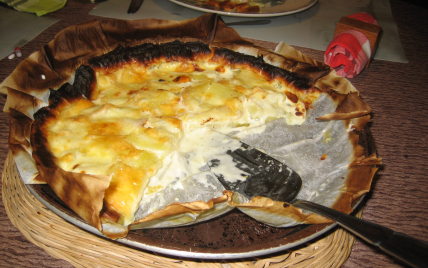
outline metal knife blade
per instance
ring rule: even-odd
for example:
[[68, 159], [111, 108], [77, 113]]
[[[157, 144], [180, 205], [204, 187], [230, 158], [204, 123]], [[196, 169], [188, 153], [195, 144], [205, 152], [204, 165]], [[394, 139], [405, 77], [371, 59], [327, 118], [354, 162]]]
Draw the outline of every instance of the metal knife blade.
[[145, 0], [132, 0], [128, 9], [127, 13], [129, 14], [133, 14], [137, 12], [140, 8], [144, 1]]
[[202, 158], [205, 159], [210, 171], [214, 174], [225, 189], [240, 194], [250, 200], [254, 197], [259, 196], [267, 197], [275, 201], [289, 202], [293, 200], [301, 190], [302, 182], [298, 174], [285, 164], [257, 149], [219, 132], [214, 132], [206, 142]]

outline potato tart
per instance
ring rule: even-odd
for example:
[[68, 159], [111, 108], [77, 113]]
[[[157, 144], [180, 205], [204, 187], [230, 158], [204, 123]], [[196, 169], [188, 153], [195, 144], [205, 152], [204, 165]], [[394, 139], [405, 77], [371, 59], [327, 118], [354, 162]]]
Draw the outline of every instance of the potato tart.
[[[200, 42], [182, 43], [177, 41], [163, 44], [145, 44], [133, 47], [118, 47], [110, 53], [91, 59], [76, 70], [74, 84], [64, 84], [59, 90], [50, 90], [49, 106], [40, 109], [35, 115], [35, 121], [32, 126], [31, 137], [34, 158], [41, 175], [51, 186], [62, 200], [89, 223], [101, 230], [101, 223], [108, 222], [127, 227], [135, 221], [135, 215], [142, 197], [164, 189], [175, 177], [161, 183], [149, 182], [164, 165], [165, 160], [175, 152], [185, 152], [182, 146], [198, 136], [192, 134], [201, 129], [210, 129], [207, 133], [198, 133], [199, 137], [215, 132], [228, 133], [249, 129], [281, 118], [289, 125], [301, 125], [305, 120], [307, 111], [322, 92], [311, 85], [308, 78], [265, 63], [261, 57], [253, 57], [222, 48], [214, 48]], [[229, 198], [221, 190], [220, 196], [212, 196], [212, 200], [223, 201]], [[192, 175], [190, 170], [185, 172], [187, 176]]]

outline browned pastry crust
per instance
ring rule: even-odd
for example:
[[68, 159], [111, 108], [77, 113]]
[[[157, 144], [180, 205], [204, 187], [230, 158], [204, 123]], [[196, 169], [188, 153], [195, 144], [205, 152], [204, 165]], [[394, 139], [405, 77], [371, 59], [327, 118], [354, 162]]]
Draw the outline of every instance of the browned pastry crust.
[[[40, 109], [35, 115], [35, 120], [32, 125], [31, 134], [32, 154], [38, 168], [40, 179], [48, 183], [61, 200], [65, 202], [68, 206], [90, 224], [101, 231], [101, 222], [99, 217], [99, 213], [102, 208], [102, 202], [105, 190], [109, 187], [110, 180], [109, 176], [95, 176], [88, 174], [78, 174], [64, 171], [57, 166], [55, 158], [49, 149], [48, 143], [45, 136], [44, 123], [55, 118], [55, 110], [65, 105], [69, 102], [86, 95], [84, 91], [88, 90], [92, 81], [83, 71], [78, 71], [79, 77], [76, 81], [75, 88], [67, 83], [57, 91], [52, 90], [50, 97], [50, 106]], [[86, 69], [91, 69], [82, 67]]]
[[[185, 43], [178, 41], [161, 44], [146, 43], [135, 47], [125, 47], [119, 46], [113, 51], [102, 56], [93, 58], [88, 61], [89, 65], [93, 68], [104, 68], [110, 70], [117, 68], [124, 64], [134, 60], [144, 65], [152, 64], [162, 59], [163, 61], [170, 62], [174, 61], [183, 62], [197, 60], [202, 60], [214, 62], [227, 65], [245, 68], [246, 67], [256, 69], [268, 79], [282, 78], [290, 84], [293, 84], [296, 89], [304, 90], [308, 90], [313, 87], [314, 80], [306, 76], [267, 64], [262, 57], [256, 57], [239, 53], [225, 48], [214, 48], [211, 50], [209, 46], [201, 42], [195, 42]], [[312, 67], [311, 72], [317, 72], [316, 68], [323, 72], [325, 68]]]

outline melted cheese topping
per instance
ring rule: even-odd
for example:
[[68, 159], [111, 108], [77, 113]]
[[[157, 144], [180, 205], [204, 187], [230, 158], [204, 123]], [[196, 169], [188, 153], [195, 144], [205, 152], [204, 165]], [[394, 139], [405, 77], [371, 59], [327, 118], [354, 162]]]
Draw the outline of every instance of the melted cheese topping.
[[57, 120], [49, 121], [47, 128], [47, 139], [51, 150], [57, 160], [57, 165], [67, 171], [101, 175], [112, 175], [112, 181], [105, 194], [104, 202], [107, 208], [120, 214], [119, 222], [125, 225], [132, 223], [138, 205], [144, 194], [151, 194], [163, 189], [168, 182], [152, 183], [147, 187], [149, 181], [163, 165], [163, 161], [170, 162], [171, 156], [182, 148], [181, 144], [190, 142], [182, 137], [193, 137], [185, 134], [204, 127], [225, 133], [250, 128], [283, 117], [288, 124], [302, 124], [305, 119], [307, 103], [318, 98], [318, 93], [303, 94], [287, 86], [286, 81], [279, 79], [269, 80], [250, 68], [244, 69], [232, 69], [227, 66], [220, 66], [216, 63], [207, 61], [190, 63], [170, 62], [159, 62], [148, 67], [134, 62], [113, 70], [96, 70], [96, 78], [97, 84], [89, 100], [83, 98], [64, 105], [58, 112]]

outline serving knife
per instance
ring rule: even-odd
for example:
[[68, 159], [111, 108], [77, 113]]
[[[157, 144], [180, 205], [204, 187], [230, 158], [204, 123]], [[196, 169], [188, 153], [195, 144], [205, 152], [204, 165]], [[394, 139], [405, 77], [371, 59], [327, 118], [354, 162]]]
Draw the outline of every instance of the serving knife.
[[133, 14], [137, 12], [140, 8], [144, 1], [145, 0], [131, 0], [131, 2], [127, 12], [129, 14]]
[[[207, 162], [213, 173], [219, 180], [222, 185], [228, 190], [239, 193], [244, 196], [249, 200], [257, 196], [262, 196], [267, 197], [275, 201], [280, 201], [288, 203], [283, 206], [287, 207], [291, 204], [296, 207], [310, 211], [335, 221], [342, 227], [371, 244], [410, 266], [417, 268], [428, 268], [428, 243], [390, 229], [355, 217], [341, 212], [309, 201], [297, 199], [296, 198], [303, 184], [300, 176], [288, 166], [272, 157], [246, 144], [241, 142], [241, 147], [235, 150], [228, 150], [224, 153], [232, 157], [234, 166], [242, 171], [241, 180], [227, 181], [225, 175], [230, 168], [229, 163], [225, 163], [220, 160], [223, 158], [216, 159], [214, 154]], [[226, 136], [225, 139], [233, 139]]]

